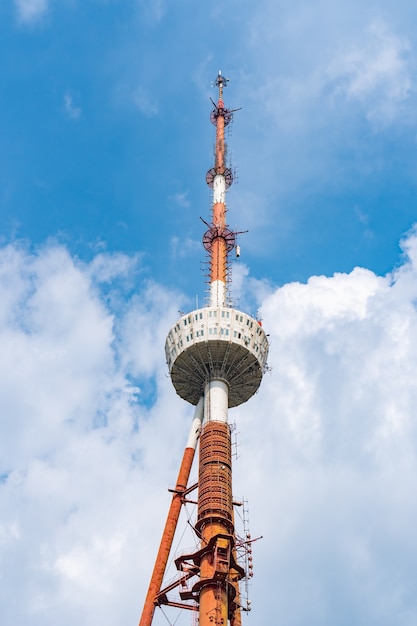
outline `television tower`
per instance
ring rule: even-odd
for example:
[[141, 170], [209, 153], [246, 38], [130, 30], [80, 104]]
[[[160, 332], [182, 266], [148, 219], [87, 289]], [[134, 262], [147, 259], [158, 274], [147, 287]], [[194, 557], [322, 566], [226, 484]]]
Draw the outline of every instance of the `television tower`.
[[[223, 91], [228, 81], [219, 71], [215, 84], [218, 90], [218, 101], [211, 113], [211, 121], [216, 127], [214, 166], [207, 172], [206, 182], [213, 191], [211, 221], [203, 237], [203, 245], [209, 256], [210, 286], [208, 306], [183, 315], [169, 331], [165, 347], [167, 364], [172, 382], [178, 395], [196, 407], [171, 503], [139, 625], [151, 626], [156, 606], [166, 605], [198, 611], [198, 626], [241, 626], [241, 607], [238, 583], [252, 574], [251, 557], [243, 564], [239, 562], [237, 539], [234, 526], [234, 504], [232, 494], [232, 460], [230, 427], [228, 423], [228, 409], [246, 402], [257, 391], [266, 367], [268, 352], [268, 340], [260, 322], [230, 305], [228, 294], [229, 255], [236, 247], [236, 234], [226, 223], [226, 193], [233, 181], [233, 173], [226, 163], [225, 127], [231, 122], [234, 111], [226, 108], [223, 101]], [[162, 584], [182, 504], [186, 503], [188, 494], [198, 487], [197, 517], [194, 527], [199, 545], [195, 552], [177, 557], [178, 580], [162, 589]], [[187, 486], [198, 439], [199, 443], [198, 485]], [[167, 595], [179, 587], [179, 600], [171, 600]], [[244, 542], [250, 551], [251, 538], [247, 535]]]

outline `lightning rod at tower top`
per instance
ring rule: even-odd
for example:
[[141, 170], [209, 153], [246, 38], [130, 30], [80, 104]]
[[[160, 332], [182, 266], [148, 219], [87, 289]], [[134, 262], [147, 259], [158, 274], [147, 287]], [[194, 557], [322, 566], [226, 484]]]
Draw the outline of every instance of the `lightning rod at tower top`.
[[[250, 606], [242, 601], [241, 588], [253, 574], [250, 533], [239, 538], [235, 528], [234, 501], [232, 489], [232, 460], [231, 429], [228, 419], [228, 409], [240, 405], [250, 399], [258, 389], [267, 366], [268, 340], [260, 322], [249, 315], [232, 307], [229, 293], [230, 253], [237, 248], [236, 234], [227, 224], [226, 193], [233, 181], [233, 173], [227, 162], [227, 147], [225, 131], [237, 109], [228, 109], [223, 102], [223, 92], [229, 80], [219, 70], [215, 83], [218, 93], [217, 103], [213, 102], [210, 119], [216, 128], [214, 163], [205, 176], [212, 193], [211, 217], [203, 237], [203, 246], [208, 256], [209, 276], [208, 305], [181, 316], [168, 332], [165, 348], [167, 365], [173, 386], [180, 397], [196, 406], [161, 540], [140, 620], [139, 626], [151, 626], [156, 608], [167, 606], [192, 611], [193, 623], [202, 626], [241, 626], [242, 611], [248, 611]], [[195, 533], [196, 545], [194, 550], [182, 553], [174, 559], [178, 574], [174, 582], [164, 585], [164, 577], [181, 508], [190, 501], [190, 494], [197, 490], [197, 516], [192, 525]], [[198, 443], [198, 483], [189, 486], [188, 482]]]

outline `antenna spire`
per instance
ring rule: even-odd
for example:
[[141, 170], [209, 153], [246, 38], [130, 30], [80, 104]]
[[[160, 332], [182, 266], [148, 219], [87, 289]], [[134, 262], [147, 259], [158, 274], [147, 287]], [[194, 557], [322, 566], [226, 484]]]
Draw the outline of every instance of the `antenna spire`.
[[223, 88], [226, 87], [228, 82], [229, 82], [229, 78], [223, 77], [220, 69], [219, 71], [215, 81], [215, 84], [218, 88], [219, 92], [219, 101], [218, 106], [223, 106]]
[[210, 306], [225, 306], [227, 298], [227, 282], [228, 254], [236, 246], [236, 234], [227, 227], [226, 220], [226, 192], [234, 180], [231, 168], [226, 165], [227, 147], [225, 139], [225, 128], [231, 121], [233, 117], [233, 111], [226, 108], [223, 101], [223, 90], [227, 85], [229, 79], [224, 77], [220, 70], [214, 84], [218, 89], [218, 101], [210, 115], [211, 122], [216, 126], [216, 134], [214, 167], [210, 168], [206, 175], [206, 182], [213, 191], [212, 220], [209, 228], [203, 236], [203, 245], [209, 254], [210, 274]]

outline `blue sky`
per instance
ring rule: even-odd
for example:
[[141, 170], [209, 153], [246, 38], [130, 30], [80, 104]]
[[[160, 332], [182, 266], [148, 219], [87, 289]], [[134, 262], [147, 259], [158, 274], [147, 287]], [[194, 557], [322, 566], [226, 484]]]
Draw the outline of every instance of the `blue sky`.
[[231, 80], [225, 94], [226, 104], [237, 111], [228, 148], [239, 178], [228, 193], [229, 225], [249, 232], [241, 237], [242, 256], [233, 266], [233, 295], [243, 310], [260, 310], [271, 338], [270, 371], [252, 402], [230, 413], [238, 425], [241, 452], [234, 475], [236, 494], [249, 497], [253, 534], [266, 537], [254, 549], [253, 611], [244, 623], [272, 621], [290, 626], [337, 624], [415, 626], [417, 615], [415, 573], [417, 509], [412, 495], [416, 490], [417, 242], [417, 144], [417, 8], [410, 2], [314, 2], [150, 0], [5, 0], [0, 6], [0, 345], [0, 509], [0, 612], [6, 625], [137, 624], [168, 502], [167, 485], [174, 482], [191, 415], [190, 408], [175, 396], [164, 366], [164, 339], [180, 310], [192, 309], [204, 296], [202, 235], [211, 204], [204, 174], [212, 164], [214, 127], [209, 123], [211, 84], [220, 68]]
[[[188, 271], [201, 261], [199, 214], [207, 218], [210, 200], [203, 176], [210, 165], [214, 129], [208, 124], [210, 84], [219, 67], [233, 78], [226, 96], [230, 106], [243, 108], [237, 115], [230, 144], [240, 183], [230, 193], [230, 223], [251, 230], [240, 242], [253, 274], [279, 284], [287, 280], [304, 280], [311, 274], [349, 271], [358, 263], [383, 274], [397, 262], [399, 237], [411, 227], [415, 210], [415, 105], [412, 9], [404, 3], [394, 11], [380, 2], [365, 8], [329, 7], [325, 2], [310, 10], [307, 3], [297, 2], [290, 11], [279, 4], [241, 2], [200, 4], [180, 0], [174, 7], [165, 2], [46, 2], [23, 0], [3, 3], [0, 16], [3, 53], [1, 61], [2, 173], [2, 236], [26, 238], [37, 244], [52, 236], [60, 237], [80, 258], [90, 258], [95, 244], [109, 250], [146, 252], [145, 265], [151, 275], [192, 293], [199, 287], [198, 273]], [[188, 241], [187, 251], [176, 257], [175, 238]]]

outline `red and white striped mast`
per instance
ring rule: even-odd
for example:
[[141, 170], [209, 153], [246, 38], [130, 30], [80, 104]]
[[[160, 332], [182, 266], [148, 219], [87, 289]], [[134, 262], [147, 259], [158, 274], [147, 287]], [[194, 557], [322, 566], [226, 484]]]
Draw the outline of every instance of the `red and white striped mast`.
[[211, 114], [211, 120], [216, 126], [215, 161], [214, 167], [208, 171], [206, 178], [208, 184], [213, 190], [212, 221], [211, 227], [206, 233], [203, 240], [204, 245], [210, 254], [210, 306], [225, 306], [227, 289], [227, 254], [235, 245], [235, 234], [226, 228], [226, 191], [232, 182], [232, 172], [226, 165], [226, 153], [225, 128], [232, 119], [232, 112], [225, 108], [223, 100], [223, 90], [229, 80], [219, 72], [215, 82], [218, 89], [218, 102]]
[[[246, 402], [258, 390], [266, 365], [268, 350], [268, 339], [259, 322], [250, 316], [228, 305], [227, 288], [228, 254], [236, 247], [236, 233], [230, 230], [226, 222], [226, 192], [233, 179], [231, 170], [226, 165], [225, 127], [230, 123], [234, 111], [226, 108], [223, 101], [223, 90], [228, 81], [219, 71], [215, 83], [218, 89], [218, 101], [211, 114], [211, 122], [216, 125], [215, 164], [206, 174], [206, 182], [213, 190], [212, 219], [203, 238], [203, 244], [209, 255], [210, 273], [210, 289], [208, 306], [183, 315], [169, 331], [165, 347], [167, 363], [172, 382], [178, 395], [196, 407], [192, 424], [147, 595], [139, 626], [151, 626], [156, 605], [165, 605], [198, 611], [200, 626], [241, 626], [241, 608], [238, 582], [251, 574], [251, 564], [247, 571], [238, 561], [233, 509], [231, 436], [228, 421], [228, 409]], [[187, 495], [198, 486], [198, 507], [195, 528], [200, 546], [195, 552], [178, 557], [175, 561], [179, 574], [178, 581], [162, 589], [163, 578], [182, 504], [187, 502]], [[187, 485], [198, 437], [199, 441], [199, 471], [198, 484], [191, 487]], [[178, 601], [169, 597], [170, 591], [180, 586]]]

